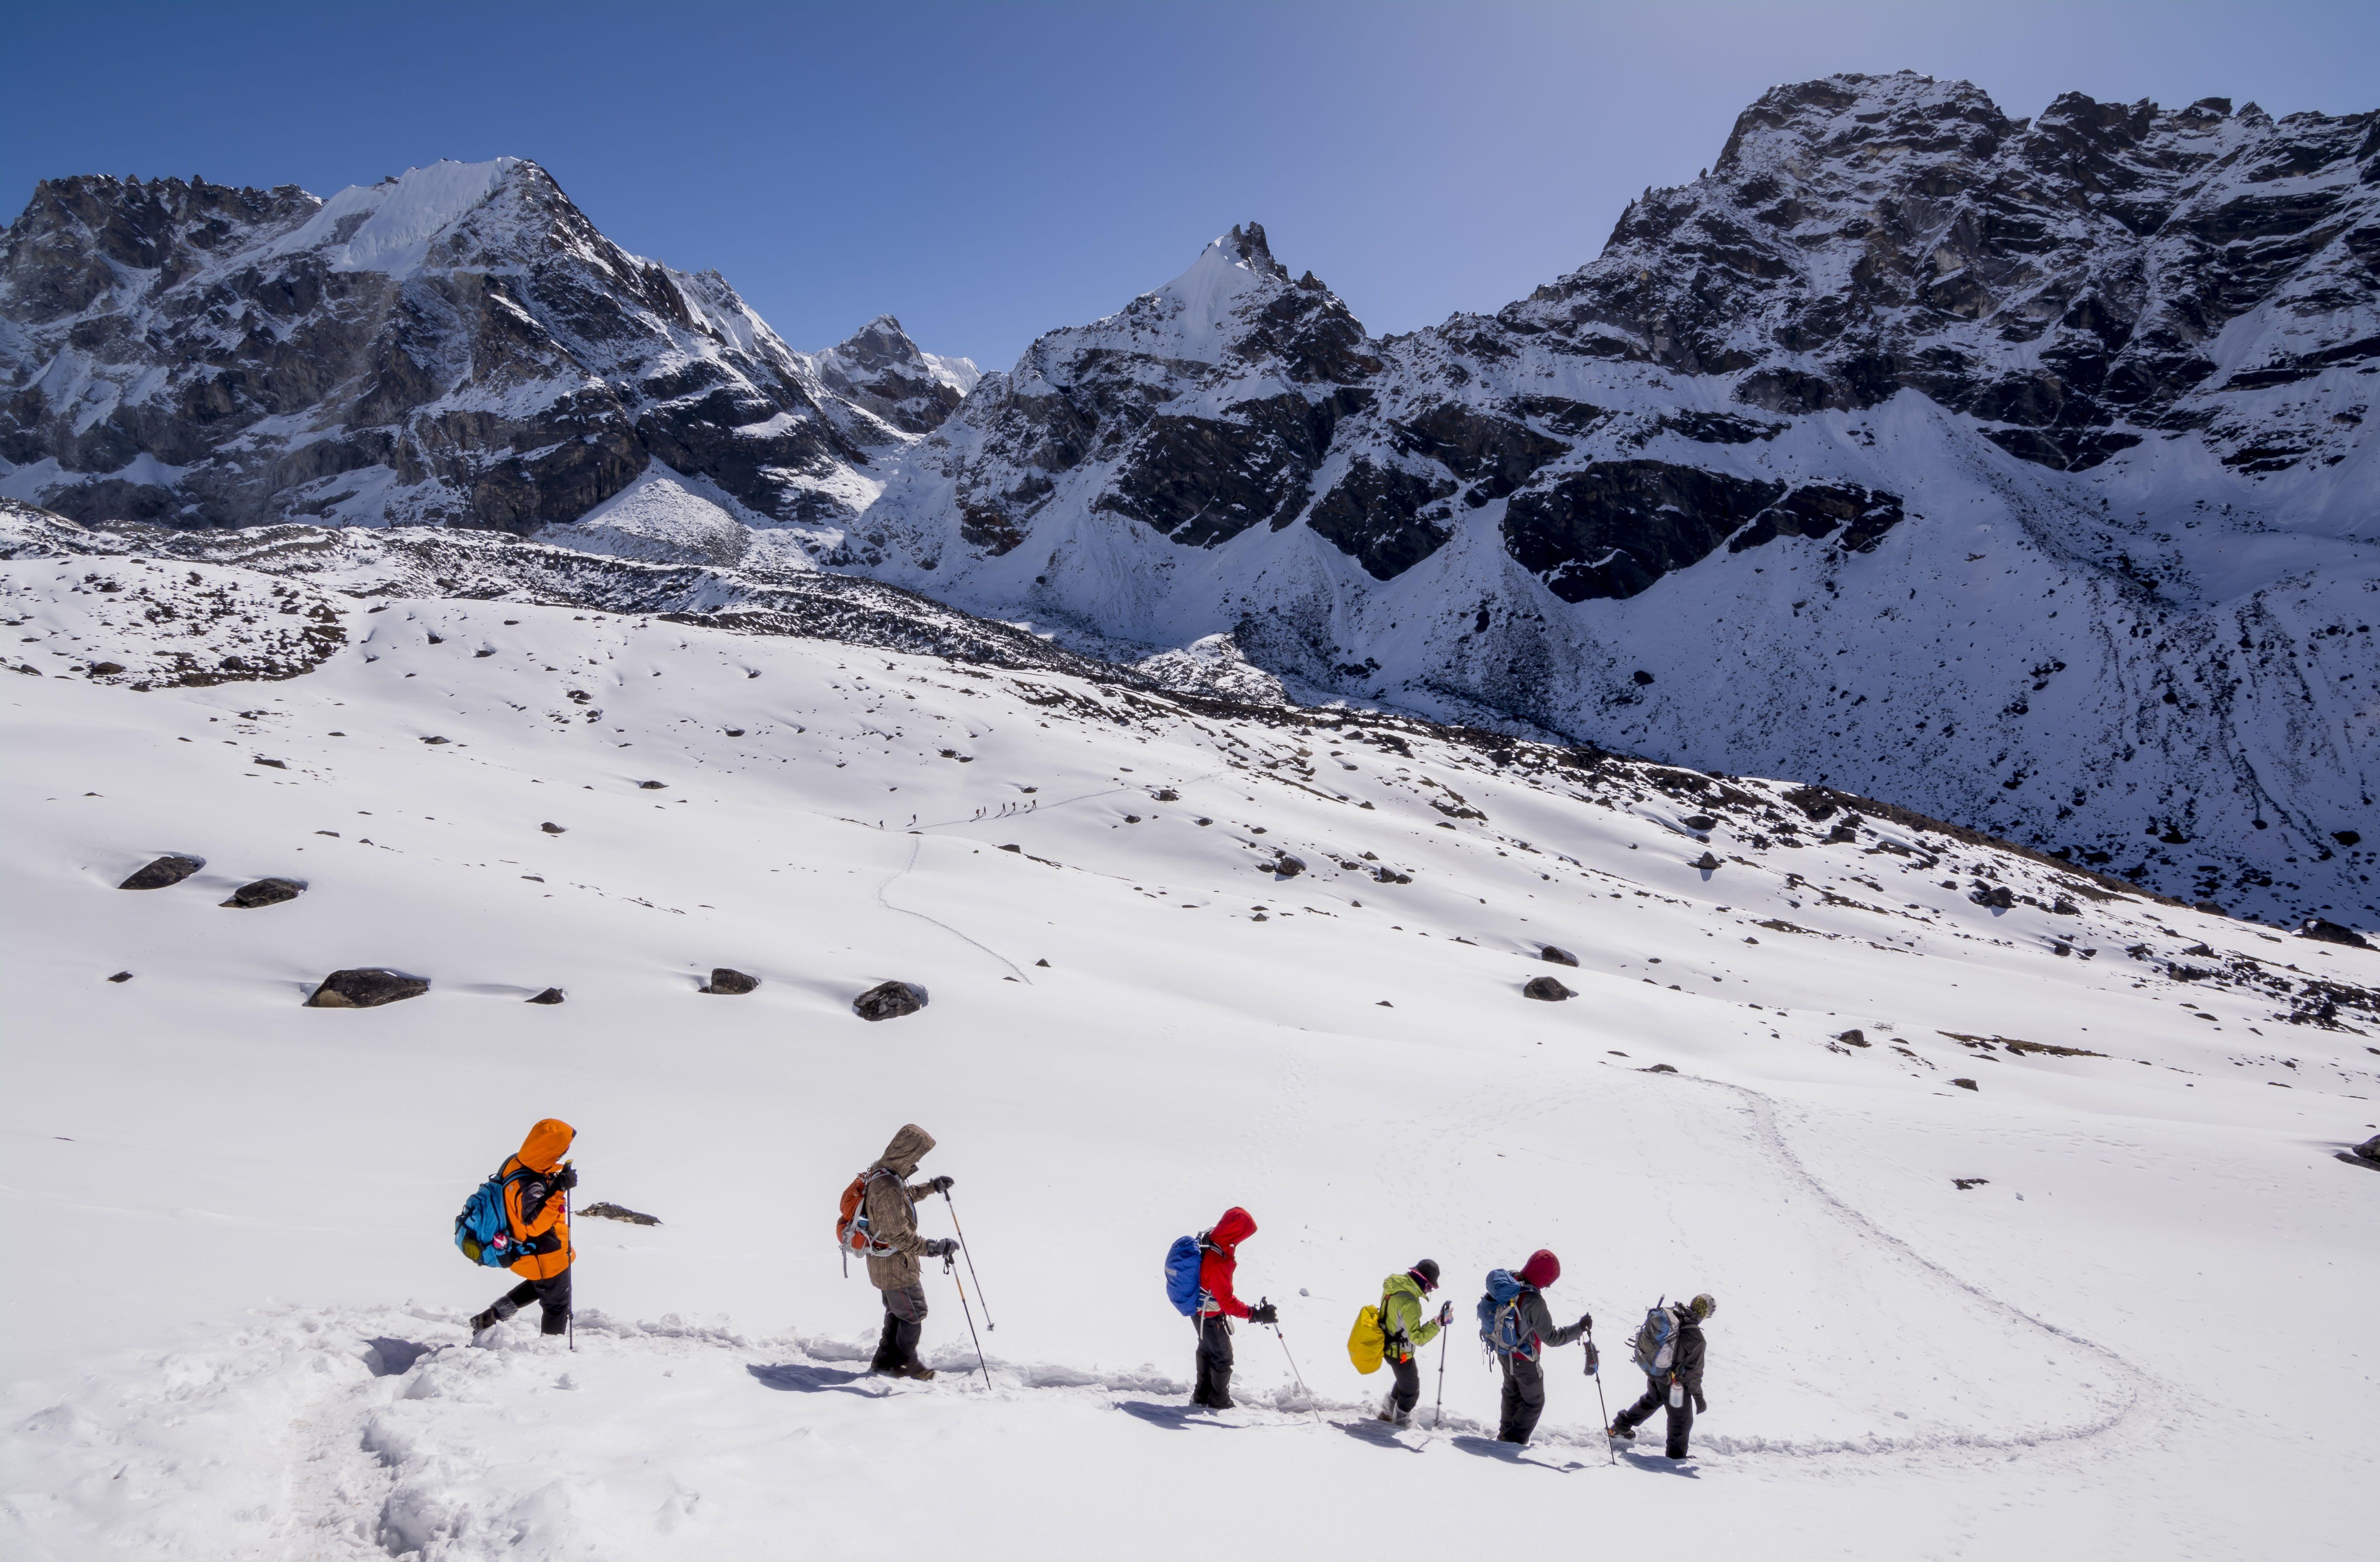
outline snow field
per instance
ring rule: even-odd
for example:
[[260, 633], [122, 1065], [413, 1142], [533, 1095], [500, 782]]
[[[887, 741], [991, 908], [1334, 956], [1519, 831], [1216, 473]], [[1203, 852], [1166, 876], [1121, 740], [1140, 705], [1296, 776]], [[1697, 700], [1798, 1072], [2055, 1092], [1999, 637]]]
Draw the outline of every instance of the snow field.
[[[1686, 803], [1412, 735], [1406, 755], [1332, 731], [1201, 712], [1063, 678], [515, 603], [330, 599], [349, 643], [302, 677], [143, 693], [55, 676], [3, 682], [9, 927], [0, 1228], [23, 1266], [0, 1302], [0, 1537], [23, 1556], [857, 1555], [916, 1534], [989, 1556], [1211, 1554], [1211, 1525], [1165, 1518], [1211, 1499], [1235, 1549], [1258, 1556], [1594, 1541], [1809, 1556], [2344, 1555], [2371, 1526], [2364, 1302], [2380, 1265], [2368, 1213], [2380, 1183], [2329, 1158], [2373, 1115], [2370, 1037], [2279, 1022], [2249, 995], [2172, 982], [2123, 949], [2205, 940], [2353, 983], [2380, 961], [2137, 900], [1994, 913], [1871, 844], [1755, 848], [1730, 817], [1704, 873]], [[1548, 1419], [1521, 1468], [1492, 1443], [1495, 1389], [1467, 1336], [1480, 1274], [1547, 1245], [1564, 1257], [1554, 1312], [1595, 1312], [1614, 1410], [1636, 1391], [1624, 1340], [1657, 1296], [1714, 1291], [1708, 1413], [1683, 1479], [1643, 1449], [1609, 1467], [1575, 1350], [1552, 1354]], [[992, 1312], [983, 1389], [952, 1284], [929, 1267], [930, 1385], [850, 1378], [874, 1341], [876, 1298], [828, 1249], [832, 1198], [905, 1119], [936, 1133]], [[453, 1210], [540, 1115], [577, 1125], [581, 1192], [660, 1215], [658, 1228], [579, 1220], [580, 1350], [558, 1357], [516, 1322], [494, 1351], [466, 1348], [462, 1321], [505, 1283], [452, 1256]], [[1257, 1215], [1241, 1288], [1279, 1300], [1312, 1407], [1264, 1330], [1239, 1335], [1241, 1412], [1184, 1415], [1190, 1343], [1156, 1279], [1164, 1244], [1241, 1202]], [[1382, 1439], [1340, 1342], [1380, 1276], [1429, 1254], [1455, 1304], [1443, 1435]], [[361, 1013], [298, 1007], [324, 972], [382, 964], [433, 979], [427, 997]], [[15, 616], [98, 639], [98, 605], [14, 563]], [[929, 989], [922, 1014], [870, 1027], [848, 1000], [888, 976]], [[253, 912], [214, 904], [262, 873], [305, 880], [299, 900]], [[207, 859], [170, 890], [112, 888], [161, 851]], [[1941, 1031], [2088, 1047], [2105, 1058], [1978, 1052]], [[747, 998], [694, 992], [713, 964], [761, 977]], [[2320, 1372], [2276, 1369], [2275, 1320]], [[1579, 990], [1562, 1005], [1518, 996], [1541, 973]], [[1286, 880], [1257, 870], [1278, 848], [1308, 865]]]

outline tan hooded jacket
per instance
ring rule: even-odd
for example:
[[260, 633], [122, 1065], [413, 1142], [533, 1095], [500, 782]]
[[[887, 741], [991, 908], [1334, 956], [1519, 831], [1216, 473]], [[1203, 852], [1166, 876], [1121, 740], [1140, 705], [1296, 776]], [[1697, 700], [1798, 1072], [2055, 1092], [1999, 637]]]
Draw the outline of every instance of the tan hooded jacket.
[[872, 1239], [898, 1251], [890, 1257], [870, 1256], [866, 1260], [869, 1282], [882, 1291], [917, 1285], [921, 1276], [917, 1255], [925, 1241], [917, 1231], [914, 1203], [932, 1191], [927, 1185], [905, 1186], [905, 1179], [916, 1173], [924, 1155], [936, 1147], [934, 1138], [915, 1124], [901, 1127], [872, 1168], [882, 1167], [893, 1175], [869, 1178], [863, 1197]]

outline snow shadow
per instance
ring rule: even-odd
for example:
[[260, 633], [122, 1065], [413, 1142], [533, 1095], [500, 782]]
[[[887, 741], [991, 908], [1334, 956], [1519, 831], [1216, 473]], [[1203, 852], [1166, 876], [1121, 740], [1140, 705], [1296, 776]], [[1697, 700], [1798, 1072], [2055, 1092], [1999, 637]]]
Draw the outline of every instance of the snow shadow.
[[1421, 1446], [1402, 1440], [1390, 1424], [1375, 1421], [1361, 1422], [1332, 1422], [1329, 1423], [1356, 1440], [1384, 1448], [1417, 1453], [1425, 1451]]
[[361, 1359], [375, 1377], [401, 1375], [409, 1371], [422, 1356], [429, 1353], [433, 1348], [426, 1344], [382, 1336], [366, 1340]]
[[2342, 1150], [2334, 1153], [2338, 1160], [2370, 1170], [2380, 1171], [2380, 1163], [2364, 1159], [2348, 1151]]
[[1555, 1465], [1543, 1458], [1529, 1458], [1527, 1446], [1481, 1436], [1465, 1434], [1449, 1438], [1451, 1446], [1474, 1456], [1496, 1459], [1509, 1464], [1532, 1466], [1561, 1473], [1583, 1470], [1588, 1467], [1576, 1459]]
[[776, 1390], [806, 1393], [842, 1392], [867, 1397], [882, 1397], [887, 1391], [863, 1386], [868, 1374], [836, 1369], [793, 1363], [768, 1365], [747, 1363], [747, 1372], [763, 1385]]
[[1699, 1480], [1699, 1468], [1683, 1460], [1673, 1460], [1662, 1455], [1626, 1449], [1620, 1452], [1620, 1458], [1624, 1465], [1641, 1471]]
[[1246, 1430], [1246, 1424], [1215, 1421], [1212, 1412], [1201, 1407], [1128, 1400], [1114, 1401], [1115, 1409], [1150, 1424], [1172, 1430], [1205, 1427], [1227, 1430]]

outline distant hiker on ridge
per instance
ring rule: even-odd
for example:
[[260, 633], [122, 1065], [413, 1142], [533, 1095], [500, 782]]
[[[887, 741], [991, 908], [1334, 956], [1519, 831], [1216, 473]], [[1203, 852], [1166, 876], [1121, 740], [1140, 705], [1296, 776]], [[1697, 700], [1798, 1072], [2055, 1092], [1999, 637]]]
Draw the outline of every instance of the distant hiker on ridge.
[[570, 1239], [566, 1192], [577, 1185], [577, 1173], [563, 1161], [575, 1139], [575, 1129], [557, 1118], [536, 1122], [520, 1147], [497, 1174], [514, 1258], [505, 1265], [524, 1280], [469, 1323], [475, 1334], [495, 1328], [534, 1298], [541, 1307], [540, 1334], [548, 1337], [566, 1334], [573, 1308], [570, 1267], [575, 1257]]
[[1252, 1309], [1239, 1300], [1233, 1290], [1237, 1247], [1257, 1231], [1257, 1225], [1245, 1210], [1235, 1205], [1226, 1211], [1212, 1229], [1197, 1239], [1200, 1257], [1196, 1307], [1198, 1339], [1193, 1404], [1217, 1409], [1232, 1409], [1229, 1386], [1234, 1361], [1230, 1319], [1237, 1316], [1263, 1325], [1277, 1322], [1277, 1310], [1269, 1302]]
[[913, 1186], [904, 1185], [936, 1142], [923, 1129], [911, 1123], [899, 1129], [881, 1156], [846, 1190], [844, 1219], [838, 1223], [838, 1236], [847, 1251], [864, 1253], [868, 1279], [880, 1292], [884, 1312], [882, 1330], [870, 1372], [925, 1381], [936, 1374], [920, 1361], [917, 1350], [929, 1308], [917, 1258], [941, 1257], [958, 1251], [954, 1239], [921, 1239], [917, 1230], [915, 1202], [953, 1187], [955, 1180], [944, 1175]]
[[1483, 1339], [1496, 1354], [1503, 1375], [1499, 1440], [1525, 1445], [1543, 1412], [1546, 1396], [1543, 1372], [1538, 1363], [1544, 1348], [1569, 1345], [1592, 1327], [1592, 1316], [1585, 1314], [1572, 1324], [1556, 1327], [1542, 1291], [1560, 1276], [1560, 1260], [1548, 1250], [1537, 1250], [1517, 1272], [1491, 1271], [1478, 1310]]
[[1424, 1258], [1410, 1269], [1384, 1280], [1378, 1324], [1385, 1342], [1383, 1358], [1394, 1375], [1394, 1385], [1378, 1418], [1402, 1427], [1409, 1424], [1420, 1393], [1420, 1371], [1416, 1360], [1417, 1348], [1427, 1344], [1451, 1318], [1451, 1302], [1443, 1303], [1434, 1318], [1424, 1316], [1423, 1297], [1438, 1288], [1440, 1271], [1435, 1261]]
[[1661, 1408], [1667, 1411], [1665, 1456], [1674, 1460], [1688, 1458], [1688, 1440], [1694, 1415], [1707, 1409], [1702, 1385], [1706, 1343], [1700, 1325], [1715, 1312], [1715, 1298], [1704, 1292], [1688, 1303], [1660, 1305], [1650, 1311], [1633, 1343], [1634, 1361], [1648, 1377], [1645, 1394], [1617, 1416], [1607, 1435], [1633, 1442], [1635, 1429]]

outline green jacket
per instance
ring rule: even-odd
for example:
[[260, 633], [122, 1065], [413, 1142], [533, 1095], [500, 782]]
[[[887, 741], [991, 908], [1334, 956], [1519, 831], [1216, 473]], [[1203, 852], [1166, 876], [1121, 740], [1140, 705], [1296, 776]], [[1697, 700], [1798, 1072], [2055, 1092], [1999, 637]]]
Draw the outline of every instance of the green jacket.
[[1387, 1357], [1393, 1361], [1411, 1359], [1416, 1348], [1426, 1345], [1439, 1333], [1435, 1310], [1425, 1312], [1424, 1292], [1409, 1273], [1398, 1273], [1384, 1281], [1380, 1311], [1381, 1329], [1387, 1340]]

